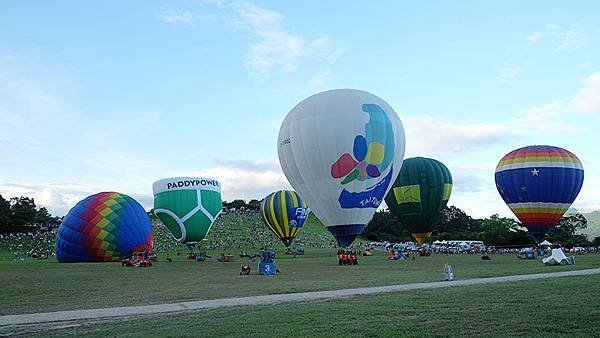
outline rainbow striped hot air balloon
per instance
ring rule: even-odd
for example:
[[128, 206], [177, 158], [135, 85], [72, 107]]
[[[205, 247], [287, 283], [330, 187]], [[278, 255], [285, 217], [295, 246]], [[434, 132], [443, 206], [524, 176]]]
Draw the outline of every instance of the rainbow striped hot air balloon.
[[72, 262], [117, 261], [133, 252], [144, 250], [150, 251], [152, 247], [153, 237], [151, 221], [142, 206], [132, 198], [126, 195], [115, 192], [102, 192], [90, 196], [77, 203], [64, 218], [59, 228], [56, 241], [57, 259], [61, 262]]
[[503, 157], [498, 164], [495, 174], [495, 179], [498, 191], [511, 210], [534, 237], [540, 238], [550, 231], [568, 209], [577, 196], [582, 186], [584, 175], [582, 164], [576, 155], [562, 148], [544, 145], [536, 145], [520, 148], [512, 151]]
[[281, 190], [270, 194], [264, 198], [260, 206], [260, 212], [262, 220], [273, 233], [283, 242], [286, 247], [289, 247], [303, 225], [310, 211], [297, 193], [293, 191], [285, 190]]

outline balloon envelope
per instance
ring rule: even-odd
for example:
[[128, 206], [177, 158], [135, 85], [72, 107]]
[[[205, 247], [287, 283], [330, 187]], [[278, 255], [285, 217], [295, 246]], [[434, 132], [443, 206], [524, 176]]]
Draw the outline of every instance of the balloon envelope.
[[568, 209], [578, 194], [583, 184], [584, 174], [582, 164], [576, 155], [562, 148], [544, 145], [537, 145], [520, 148], [512, 151], [503, 157], [498, 164], [495, 173], [495, 179], [498, 191], [505, 202], [530, 233], [539, 239], [552, 229]]
[[116, 261], [136, 251], [151, 251], [153, 238], [151, 221], [142, 206], [132, 198], [126, 195], [115, 192], [102, 192], [90, 196], [79, 202], [72, 208], [64, 218], [59, 228], [56, 241], [57, 259], [62, 262]]
[[270, 194], [264, 198], [260, 206], [260, 212], [261, 218], [267, 227], [283, 242], [286, 247], [291, 245], [292, 241], [296, 236], [303, 225], [309, 213], [307, 206], [296, 192], [287, 190], [282, 190]]
[[220, 184], [217, 180], [205, 178], [185, 177], [164, 178], [153, 184], [154, 204], [154, 212], [168, 229], [177, 241], [183, 243], [201, 241], [207, 234], [214, 221], [222, 209], [221, 191]]
[[440, 211], [446, 206], [451, 194], [453, 184], [452, 177], [447, 167], [435, 159], [420, 157], [404, 159], [399, 175], [395, 181], [392, 189], [386, 197], [386, 203], [391, 212], [398, 218], [403, 226], [410, 232], [420, 245], [430, 236], [433, 228], [439, 217]]
[[392, 108], [380, 98], [365, 91], [349, 89], [338, 89], [319, 93], [304, 100], [297, 105], [288, 113], [281, 126], [278, 139], [278, 156], [282, 169], [290, 183], [320, 220], [335, 237], [339, 245], [344, 247], [350, 245], [356, 236], [360, 234], [389, 190], [399, 171], [404, 155], [405, 141], [402, 123]]

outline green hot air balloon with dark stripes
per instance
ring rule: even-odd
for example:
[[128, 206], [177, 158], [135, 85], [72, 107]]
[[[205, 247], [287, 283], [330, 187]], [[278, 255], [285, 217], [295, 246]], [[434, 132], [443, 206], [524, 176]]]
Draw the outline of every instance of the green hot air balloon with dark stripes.
[[435, 159], [420, 157], [404, 159], [399, 175], [385, 199], [386, 203], [391, 212], [399, 219], [401, 223], [412, 235], [421, 246], [431, 234], [433, 227], [438, 220], [440, 212], [447, 204], [451, 194], [453, 182], [450, 172], [446, 166]]
[[192, 177], [176, 177], [161, 179], [153, 184], [154, 202], [154, 212], [179, 243], [200, 242], [208, 233], [213, 223], [222, 210], [221, 189], [220, 183], [215, 179]]
[[281, 190], [270, 194], [263, 199], [260, 208], [260, 214], [263, 221], [272, 232], [283, 242], [286, 247], [289, 247], [303, 225], [310, 211], [300, 197], [295, 191]]

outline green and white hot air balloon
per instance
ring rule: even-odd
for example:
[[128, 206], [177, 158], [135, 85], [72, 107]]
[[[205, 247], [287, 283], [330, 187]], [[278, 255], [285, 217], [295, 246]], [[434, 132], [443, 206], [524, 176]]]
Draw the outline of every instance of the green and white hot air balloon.
[[154, 212], [168, 229], [177, 241], [183, 243], [200, 241], [207, 235], [214, 221], [222, 209], [221, 190], [220, 183], [216, 180], [207, 178], [185, 177], [164, 178], [153, 184], [154, 204]]

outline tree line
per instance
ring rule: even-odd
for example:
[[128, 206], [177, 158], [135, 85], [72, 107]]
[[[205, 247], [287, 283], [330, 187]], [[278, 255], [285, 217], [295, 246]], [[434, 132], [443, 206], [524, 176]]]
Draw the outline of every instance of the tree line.
[[[535, 240], [531, 236], [519, 222], [512, 218], [495, 215], [482, 219], [475, 219], [459, 208], [452, 206], [447, 206], [442, 210], [438, 221], [435, 225], [429, 241], [442, 240], [481, 240], [488, 245], [501, 246], [523, 246], [535, 244]], [[7, 200], [0, 195], [0, 233], [32, 231], [45, 227], [57, 227], [62, 219], [51, 215], [45, 207], [37, 207], [33, 198], [25, 197], [14, 197]], [[587, 227], [587, 221], [583, 215], [578, 213], [563, 217], [545, 238], [551, 242], [558, 242], [567, 247], [576, 246], [587, 246], [591, 245], [600, 246], [600, 237], [596, 237], [591, 243], [581, 231]], [[370, 240], [377, 241], [402, 242], [413, 240], [410, 234], [401, 225], [400, 221], [386, 209], [375, 213], [362, 235]], [[230, 202], [224, 201], [223, 206], [228, 209], [259, 210], [261, 201], [254, 198], [248, 202], [241, 199], [237, 199]]]
[[[506, 217], [501, 217], [496, 214], [483, 219], [477, 219], [473, 218], [460, 209], [454, 206], [447, 206], [441, 211], [439, 219], [435, 225], [429, 241], [444, 240], [482, 240], [486, 244], [500, 247], [507, 246], [525, 246], [535, 244], [535, 240], [517, 220]], [[587, 227], [587, 221], [583, 215], [578, 213], [563, 217], [556, 225], [552, 231], [544, 238], [551, 242], [557, 242], [566, 247], [600, 245], [600, 237], [595, 238], [591, 243], [585, 235], [579, 233]], [[404, 242], [413, 240], [410, 234], [401, 225], [400, 221], [389, 211], [377, 211], [363, 233], [366, 238], [375, 241]]]
[[260, 203], [262, 202], [256, 199], [252, 199], [248, 202], [246, 204], [246, 201], [241, 199], [236, 199], [230, 202], [224, 201], [223, 202], [223, 207], [229, 210], [230, 209], [240, 210], [241, 209], [258, 211], [260, 208]]
[[57, 227], [60, 223], [60, 218], [52, 216], [45, 207], [37, 207], [33, 198], [25, 197], [14, 197], [7, 200], [0, 194], [0, 233], [17, 232], [23, 232], [39, 230], [43, 227]]

